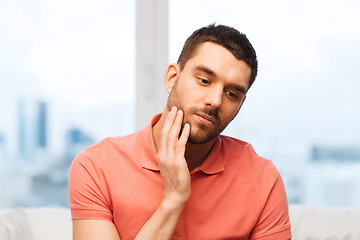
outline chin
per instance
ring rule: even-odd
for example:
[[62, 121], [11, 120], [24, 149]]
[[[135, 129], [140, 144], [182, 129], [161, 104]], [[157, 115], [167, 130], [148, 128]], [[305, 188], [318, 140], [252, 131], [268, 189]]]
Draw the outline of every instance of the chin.
[[[188, 142], [194, 144], [203, 144], [208, 142], [212, 140], [220, 134], [218, 133], [214, 133], [208, 132], [206, 133], [198, 133], [190, 134]], [[201, 129], [200, 131], [202, 131]], [[199, 132], [199, 129], [198, 130]]]

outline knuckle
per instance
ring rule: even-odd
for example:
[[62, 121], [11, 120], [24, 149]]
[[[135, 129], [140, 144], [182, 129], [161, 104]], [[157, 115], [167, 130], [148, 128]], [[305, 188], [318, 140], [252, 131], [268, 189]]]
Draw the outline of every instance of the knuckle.
[[166, 139], [168, 143], [169, 143], [173, 141], [173, 138], [169, 137]]
[[165, 155], [162, 151], [158, 153], [157, 158], [158, 161], [163, 161]]
[[181, 141], [177, 141], [176, 145], [175, 143], [176, 149], [181, 148], [183, 147], [183, 143]]
[[165, 131], [166, 130], [162, 130], [160, 133], [160, 137], [163, 138], [167, 135]]

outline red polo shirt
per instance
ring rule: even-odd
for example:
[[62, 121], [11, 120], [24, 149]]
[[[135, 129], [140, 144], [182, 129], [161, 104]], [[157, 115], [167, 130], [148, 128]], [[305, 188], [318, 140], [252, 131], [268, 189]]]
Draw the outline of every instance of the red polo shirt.
[[[278, 240], [291, 238], [287, 199], [281, 177], [271, 161], [262, 158], [257, 155], [249, 144], [236, 139], [224, 136], [218, 136], [210, 153], [202, 165], [191, 173], [192, 187], [191, 196], [184, 208], [177, 225], [173, 239], [199, 240], [224, 239], [274, 239]], [[107, 138], [95, 145], [88, 147], [74, 159], [71, 169], [69, 182], [70, 204], [73, 219], [94, 219], [110, 221], [114, 223], [122, 240], [133, 239], [142, 227], [155, 211], [162, 198], [163, 186], [156, 157], [157, 153], [152, 134], [152, 127], [159, 119], [161, 115], [156, 115], [150, 125], [142, 130], [124, 137]]]

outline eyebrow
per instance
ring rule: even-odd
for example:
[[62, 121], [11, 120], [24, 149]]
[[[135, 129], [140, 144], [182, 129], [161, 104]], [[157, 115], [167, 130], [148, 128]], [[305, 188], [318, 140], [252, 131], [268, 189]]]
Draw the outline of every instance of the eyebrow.
[[[215, 72], [208, 68], [204, 66], [200, 65], [199, 67], [198, 65], [195, 69], [198, 71], [204, 72], [214, 77], [218, 76], [215, 73]], [[248, 93], [247, 92], [247, 89], [243, 86], [236, 84], [231, 84], [228, 86], [244, 94]]]
[[197, 71], [201, 71], [206, 73], [214, 77], [216, 77], [216, 76], [215, 72], [208, 68], [204, 66], [200, 66], [202, 65], [196, 67], [196, 69]]
[[237, 84], [231, 84], [229, 85], [232, 89], [233, 88], [238, 91], [244, 94], [248, 93], [247, 92], [246, 88], [243, 86], [241, 86]]

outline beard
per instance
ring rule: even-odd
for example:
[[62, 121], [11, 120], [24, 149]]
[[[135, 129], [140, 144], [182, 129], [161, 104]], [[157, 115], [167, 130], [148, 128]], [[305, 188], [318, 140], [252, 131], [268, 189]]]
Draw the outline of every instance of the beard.
[[[216, 137], [222, 132], [225, 127], [221, 127], [221, 120], [218, 114], [218, 110], [214, 109], [204, 108], [199, 108], [193, 107], [187, 110], [183, 108], [184, 114], [184, 118], [182, 126], [183, 127], [185, 123], [189, 123], [191, 127], [191, 130], [188, 142], [195, 144], [202, 144], [208, 142]], [[210, 127], [199, 122], [193, 119], [197, 115], [203, 115], [211, 117], [214, 119], [214, 123]]]
[[[167, 107], [169, 112], [173, 106], [175, 106], [184, 113], [182, 125], [180, 135], [186, 122], [190, 125], [190, 134], [188, 140], [189, 143], [196, 144], [203, 144], [213, 139], [219, 135], [223, 131], [227, 124], [226, 123], [224, 127], [222, 124], [221, 118], [219, 117], [218, 110], [210, 107], [205, 107], [201, 108], [195, 107], [185, 108], [181, 103], [178, 95], [176, 89], [176, 85], [171, 92], [167, 102]], [[211, 117], [214, 121], [212, 126], [207, 126], [196, 120], [196, 115], [203, 115]]]

